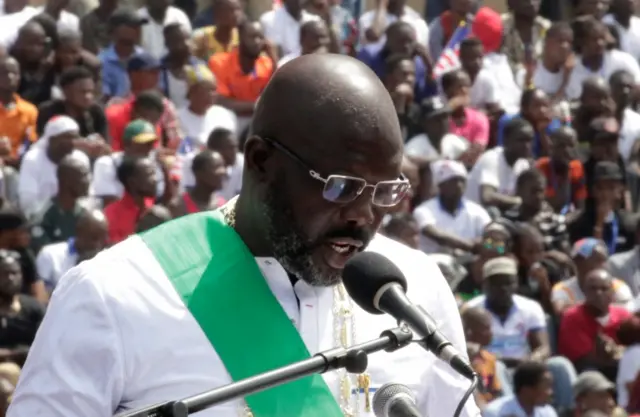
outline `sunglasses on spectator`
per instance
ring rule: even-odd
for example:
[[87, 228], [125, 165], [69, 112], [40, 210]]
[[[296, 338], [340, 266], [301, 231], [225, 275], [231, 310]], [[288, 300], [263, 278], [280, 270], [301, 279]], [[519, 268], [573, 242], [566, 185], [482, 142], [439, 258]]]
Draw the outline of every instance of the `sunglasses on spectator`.
[[299, 156], [277, 141], [271, 138], [261, 138], [270, 145], [282, 152], [302, 166], [312, 178], [324, 184], [323, 191], [323, 198], [330, 202], [341, 204], [346, 204], [354, 201], [363, 193], [366, 188], [373, 188], [371, 199], [373, 205], [380, 207], [393, 207], [402, 201], [409, 191], [410, 186], [408, 181], [402, 174], [398, 180], [381, 181], [375, 184], [368, 183], [365, 179], [351, 176], [334, 174], [325, 177], [309, 167]]
[[495, 241], [491, 239], [485, 239], [483, 242], [483, 247], [488, 250], [492, 250], [496, 252], [501, 255], [505, 254], [506, 250], [506, 246], [504, 242], [496, 241]]

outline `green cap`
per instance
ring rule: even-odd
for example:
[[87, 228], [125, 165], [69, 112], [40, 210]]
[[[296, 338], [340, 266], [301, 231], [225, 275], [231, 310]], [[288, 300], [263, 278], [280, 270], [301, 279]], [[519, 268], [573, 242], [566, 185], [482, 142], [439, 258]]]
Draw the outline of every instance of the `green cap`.
[[136, 143], [142, 144], [156, 141], [158, 138], [155, 127], [150, 123], [140, 118], [129, 123], [126, 127], [123, 134], [123, 142]]

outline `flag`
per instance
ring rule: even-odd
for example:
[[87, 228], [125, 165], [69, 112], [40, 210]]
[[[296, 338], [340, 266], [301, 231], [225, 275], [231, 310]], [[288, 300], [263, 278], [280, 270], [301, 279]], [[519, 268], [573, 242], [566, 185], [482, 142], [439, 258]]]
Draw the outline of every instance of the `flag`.
[[444, 74], [460, 67], [459, 50], [461, 42], [471, 34], [471, 26], [464, 22], [463, 21], [455, 31], [435, 64], [433, 71], [433, 76], [436, 80]]

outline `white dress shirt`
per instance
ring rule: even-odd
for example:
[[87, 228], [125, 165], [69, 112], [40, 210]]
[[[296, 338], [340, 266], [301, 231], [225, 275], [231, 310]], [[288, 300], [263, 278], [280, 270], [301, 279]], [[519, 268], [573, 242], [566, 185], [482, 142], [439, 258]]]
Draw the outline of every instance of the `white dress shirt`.
[[481, 155], [469, 174], [465, 193], [465, 197], [480, 204], [481, 202], [480, 188], [484, 185], [494, 187], [500, 194], [513, 195], [515, 191], [516, 180], [519, 174], [530, 167], [529, 161], [525, 159], [520, 159], [515, 162], [513, 166], [509, 166], [504, 156], [504, 150], [501, 146], [486, 151]]
[[259, 18], [266, 38], [281, 48], [283, 56], [293, 53], [300, 54], [301, 47], [300, 44], [300, 26], [310, 20], [319, 20], [319, 17], [303, 10], [299, 21], [293, 18], [283, 5], [273, 10], [266, 12]]
[[207, 141], [209, 136], [212, 131], [219, 128], [223, 128], [237, 134], [238, 121], [236, 116], [233, 112], [224, 107], [217, 105], [212, 105], [204, 115], [198, 115], [190, 111], [188, 107], [183, 107], [178, 109], [177, 114], [178, 119], [186, 137], [197, 142], [201, 146], [206, 146]]
[[62, 276], [77, 264], [78, 255], [72, 242], [65, 241], [56, 243], [45, 245], [38, 254], [36, 258], [36, 270], [39, 278], [42, 279], [50, 293], [54, 289]]
[[[70, 270], [59, 282], [21, 374], [7, 417], [111, 417], [118, 411], [135, 409], [171, 399], [179, 399], [228, 384], [232, 382], [221, 360], [156, 260], [139, 236], [133, 236]], [[367, 371], [371, 379], [371, 391], [388, 382], [403, 383], [415, 391], [419, 409], [427, 416], [451, 416], [470, 383], [431, 354], [415, 344], [393, 353], [382, 352], [370, 355]], [[428, 309], [442, 332], [465, 357], [466, 351], [463, 330], [455, 299], [437, 265], [425, 254], [378, 235], [371, 243], [369, 250], [383, 253], [403, 271], [409, 284], [409, 296]], [[300, 280], [293, 287], [283, 267], [272, 258], [255, 258], [271, 290], [294, 325], [311, 354], [334, 348], [333, 289], [325, 287], [313, 287]], [[356, 307], [354, 313], [356, 324], [356, 343], [378, 338], [382, 331], [398, 326], [391, 316], [371, 315]], [[237, 417], [243, 404], [238, 399], [194, 414], [199, 417]], [[334, 371], [322, 374], [335, 398], [340, 398], [338, 374]], [[360, 417], [373, 417], [373, 412], [365, 409], [364, 392], [353, 390], [350, 399], [360, 398]], [[466, 404], [462, 417], [476, 417], [479, 412], [472, 398]], [[233, 320], [233, 312], [229, 312], [222, 320]], [[247, 343], [255, 343], [250, 338], [251, 329], [247, 329]]]
[[[19, 173], [18, 191], [20, 207], [26, 216], [30, 217], [37, 213], [46, 203], [58, 193], [57, 165], [48, 158], [45, 146], [32, 146], [25, 155], [22, 161]], [[90, 161], [86, 154], [78, 150], [73, 150], [71, 154], [71, 158], [75, 159], [90, 168]]]
[[576, 57], [576, 63], [572, 71], [566, 90], [567, 97], [571, 100], [577, 100], [581, 96], [582, 90], [582, 84], [588, 79], [592, 77], [598, 77], [603, 79], [608, 82], [612, 74], [620, 70], [628, 71], [634, 78], [636, 84], [640, 83], [640, 67], [635, 59], [628, 53], [615, 49], [605, 52], [604, 57], [603, 64], [598, 70], [594, 71], [584, 66], [580, 56]]
[[166, 12], [164, 21], [161, 23], [156, 22], [149, 14], [148, 10], [145, 6], [137, 11], [139, 15], [148, 19], [148, 23], [142, 26], [142, 34], [141, 45], [144, 50], [158, 59], [162, 58], [167, 53], [165, 46], [164, 35], [163, 31], [166, 26], [173, 23], [178, 23], [183, 26], [187, 33], [191, 33], [192, 29], [190, 21], [188, 17], [183, 11], [178, 8], [173, 6], [169, 6]]

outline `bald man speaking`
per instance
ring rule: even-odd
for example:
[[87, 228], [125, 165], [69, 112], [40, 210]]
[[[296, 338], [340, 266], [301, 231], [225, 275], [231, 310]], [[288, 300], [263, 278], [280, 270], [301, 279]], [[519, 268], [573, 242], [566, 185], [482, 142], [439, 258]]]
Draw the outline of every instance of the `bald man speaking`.
[[[455, 300], [437, 266], [423, 254], [376, 234], [384, 215], [405, 196], [407, 181], [401, 174], [403, 151], [401, 133], [393, 103], [375, 74], [358, 61], [341, 55], [316, 54], [299, 57], [278, 70], [262, 94], [256, 108], [251, 135], [245, 146], [245, 168], [241, 194], [219, 210], [189, 215], [130, 238], [69, 271], [58, 286], [28, 357], [8, 417], [110, 417], [117, 413], [210, 390], [338, 346], [348, 346], [377, 338], [382, 331], [397, 325], [391, 317], [369, 315], [352, 303], [341, 284], [341, 270], [353, 254], [365, 250], [383, 253], [403, 271], [409, 283], [409, 297], [427, 307], [445, 335], [462, 353], [467, 351]], [[196, 413], [197, 417], [316, 417], [373, 416], [371, 398], [376, 389], [387, 382], [399, 382], [414, 390], [425, 417], [451, 417], [469, 383], [429, 353], [414, 345], [396, 352], [372, 354], [365, 374], [353, 375], [339, 370], [315, 376], [314, 384], [291, 383]], [[478, 416], [477, 407], [470, 400], [462, 416]]]

